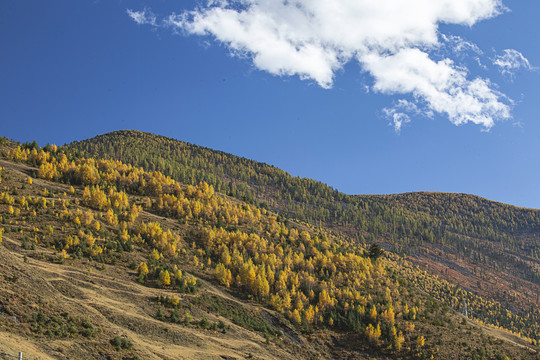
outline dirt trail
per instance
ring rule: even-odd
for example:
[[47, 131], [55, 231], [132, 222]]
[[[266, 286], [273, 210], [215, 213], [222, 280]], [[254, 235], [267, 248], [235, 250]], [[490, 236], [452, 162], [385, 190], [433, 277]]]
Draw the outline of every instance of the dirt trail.
[[[61, 265], [30, 257], [23, 263], [23, 254], [3, 248], [12, 264], [24, 264], [21, 276], [27, 277], [42, 289], [44, 296], [57, 303], [70, 312], [84, 314], [94, 323], [108, 329], [108, 337], [123, 336], [129, 338], [140, 355], [144, 355], [144, 359], [205, 359], [244, 358], [250, 353], [257, 354], [258, 359], [292, 359], [291, 354], [275, 346], [268, 346], [261, 335], [241, 328], [226, 320], [222, 319], [231, 328], [228, 334], [162, 322], [154, 318], [154, 313], [148, 314], [147, 310], [157, 295], [174, 295], [185, 296], [169, 291], [147, 287], [135, 282], [131, 276], [122, 277], [113, 272], [89, 271], [91, 264], [80, 266]], [[0, 348], [6, 352], [23, 351], [37, 359], [52, 359], [43, 352], [51, 353], [51, 349], [41, 343], [30, 340], [15, 339], [6, 333], [0, 333]], [[216, 288], [210, 283], [203, 281], [205, 291], [236, 302], [238, 301]], [[70, 347], [77, 344], [59, 340], [48, 343], [53, 349]], [[11, 247], [18, 246], [18, 242], [5, 235], [3, 240]], [[67, 358], [57, 351], [52, 350], [58, 358]], [[254, 305], [242, 303], [242, 306], [252, 307]], [[6, 346], [15, 342], [16, 346]], [[44, 253], [53, 253], [44, 249]]]
[[503, 330], [491, 328], [491, 327], [480, 324], [473, 321], [469, 321], [469, 323], [475, 326], [480, 328], [487, 334], [496, 338], [513, 344], [523, 348], [527, 349], [533, 353], [537, 353], [537, 351], [531, 347], [526, 341], [515, 335], [509, 332]]

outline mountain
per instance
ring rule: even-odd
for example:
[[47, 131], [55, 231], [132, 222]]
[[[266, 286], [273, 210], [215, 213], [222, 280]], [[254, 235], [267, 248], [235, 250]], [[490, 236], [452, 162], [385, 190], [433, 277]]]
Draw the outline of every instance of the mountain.
[[[500, 302], [472, 293], [415, 266], [413, 257], [382, 250], [377, 244], [362, 244], [358, 237], [349, 236], [347, 224], [325, 224], [299, 220], [221, 193], [208, 183], [184, 184], [161, 173], [114, 160], [88, 158], [64, 147], [48, 146], [42, 149], [34, 143], [18, 144], [0, 138], [0, 352], [9, 355], [22, 350], [26, 358], [131, 359], [226, 359], [409, 358], [474, 359], [537, 358], [537, 318], [532, 308], [526, 313], [508, 311]], [[472, 312], [468, 319], [460, 314], [462, 303]], [[373, 236], [363, 228], [361, 236]]]
[[284, 218], [292, 218], [329, 228], [344, 234], [364, 244], [375, 242], [402, 255], [431, 272], [478, 294], [497, 300], [513, 311], [525, 315], [532, 311], [537, 315], [540, 302], [540, 210], [520, 208], [484, 199], [474, 195], [424, 192], [390, 195], [346, 195], [318, 181], [295, 177], [273, 166], [161, 136], [137, 131], [117, 131], [70, 144], [64, 149], [82, 156], [116, 159], [154, 171], [159, 171], [181, 182], [194, 185], [201, 181], [211, 184], [216, 190], [250, 203], [278, 212]]

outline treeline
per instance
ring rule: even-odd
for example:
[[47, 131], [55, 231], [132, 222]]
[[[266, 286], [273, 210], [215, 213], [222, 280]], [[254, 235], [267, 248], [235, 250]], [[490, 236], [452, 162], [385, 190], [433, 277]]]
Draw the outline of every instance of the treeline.
[[136, 131], [118, 131], [90, 139], [69, 144], [65, 148], [77, 156], [117, 159], [153, 171], [159, 171], [183, 183], [195, 185], [201, 181], [207, 182], [218, 191], [259, 206], [277, 211], [284, 215], [315, 224], [322, 224], [339, 229], [364, 242], [384, 239], [404, 248], [420, 243], [434, 243], [452, 246], [457, 235], [488, 240], [507, 250], [516, 251], [536, 259], [540, 259], [540, 251], [536, 245], [540, 231], [540, 211], [515, 207], [487, 200], [473, 195], [423, 192], [394, 195], [346, 195], [318, 181], [292, 176], [276, 167], [165, 137]]

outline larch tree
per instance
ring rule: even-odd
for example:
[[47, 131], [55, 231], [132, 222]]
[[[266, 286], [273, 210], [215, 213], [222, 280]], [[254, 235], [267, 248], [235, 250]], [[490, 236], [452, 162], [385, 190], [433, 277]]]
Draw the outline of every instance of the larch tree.
[[149, 272], [149, 270], [147, 264], [145, 262], [141, 262], [139, 265], [138, 269], [139, 275], [143, 277], [147, 275]]
[[171, 279], [168, 270], [161, 270], [159, 274], [159, 283], [163, 286], [169, 286], [171, 283]]

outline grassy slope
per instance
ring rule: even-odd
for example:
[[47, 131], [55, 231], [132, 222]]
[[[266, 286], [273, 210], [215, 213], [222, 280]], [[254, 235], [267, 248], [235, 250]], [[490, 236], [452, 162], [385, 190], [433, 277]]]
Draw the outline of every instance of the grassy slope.
[[473, 195], [423, 192], [392, 195], [345, 195], [317, 181], [292, 177], [288, 173], [269, 165], [161, 136], [135, 131], [118, 131], [68, 145], [68, 149], [76, 151], [85, 156], [112, 158], [162, 172], [186, 183], [208, 182], [217, 188], [238, 198], [262, 204], [282, 213], [316, 224], [320, 223], [361, 241], [374, 241], [385, 243], [397, 252], [409, 255], [409, 259], [433, 273], [479, 294], [502, 302], [515, 311], [540, 310], [540, 262], [538, 246], [540, 239], [540, 210], [520, 208], [487, 200]]
[[[141, 359], [191, 359], [244, 358], [257, 353], [257, 358], [266, 359], [307, 357], [317, 351], [292, 328], [283, 327], [283, 331], [290, 337], [267, 344], [262, 333], [236, 325], [229, 319], [206, 310], [207, 303], [197, 304], [197, 299], [204, 295], [217, 297], [231, 308], [239, 307], [248, 314], [260, 311], [253, 305], [237, 299], [205, 279], [209, 276], [202, 271], [198, 278], [204, 285], [200, 293], [181, 295], [182, 304], [189, 308], [195, 321], [207, 317], [212, 323], [222, 320], [229, 329], [225, 335], [217, 331], [201, 329], [194, 325], [184, 326], [165, 323], [156, 319], [155, 315], [158, 307], [156, 296], [172, 296], [173, 291], [144, 286], [136, 282], [136, 271], [129, 267], [133, 261], [143, 261], [149, 254], [137, 252], [119, 258], [115, 264], [106, 266], [87, 259], [71, 259], [59, 265], [57, 251], [39, 246], [34, 250], [22, 248], [21, 242], [29, 227], [41, 227], [50, 224], [59, 229], [63, 223], [44, 216], [13, 224], [18, 231], [4, 233], [0, 254], [0, 295], [2, 304], [0, 314], [0, 349], [12, 354], [22, 350], [30, 360], [45, 355], [54, 358], [75, 357], [81, 359], [94, 359], [99, 354], [112, 359], [130, 358], [136, 354]], [[67, 312], [73, 317], [84, 317], [103, 331], [88, 339], [81, 336], [64, 338], [56, 336], [37, 335], [29, 329], [30, 325], [23, 316], [42, 310], [51, 317]], [[24, 165], [1, 161], [5, 176], [9, 179], [1, 184], [6, 187], [16, 184], [20, 195], [41, 193], [45, 187], [54, 195], [68, 191], [68, 186], [35, 179], [32, 185], [25, 185], [23, 191], [20, 186], [32, 169]], [[134, 344], [133, 351], [116, 351], [109, 341], [116, 336], [126, 337]], [[143, 213], [140, 219], [158, 221], [165, 227], [173, 227], [176, 222], [147, 213]], [[266, 310], [257, 316], [279, 324], [274, 313]], [[8, 346], [14, 337], [24, 339], [16, 346], [12, 343]], [[82, 193], [79, 188], [72, 199], [76, 199]], [[0, 205], [1, 212], [6, 213], [6, 206]], [[186, 264], [185, 270], [193, 270]]]

